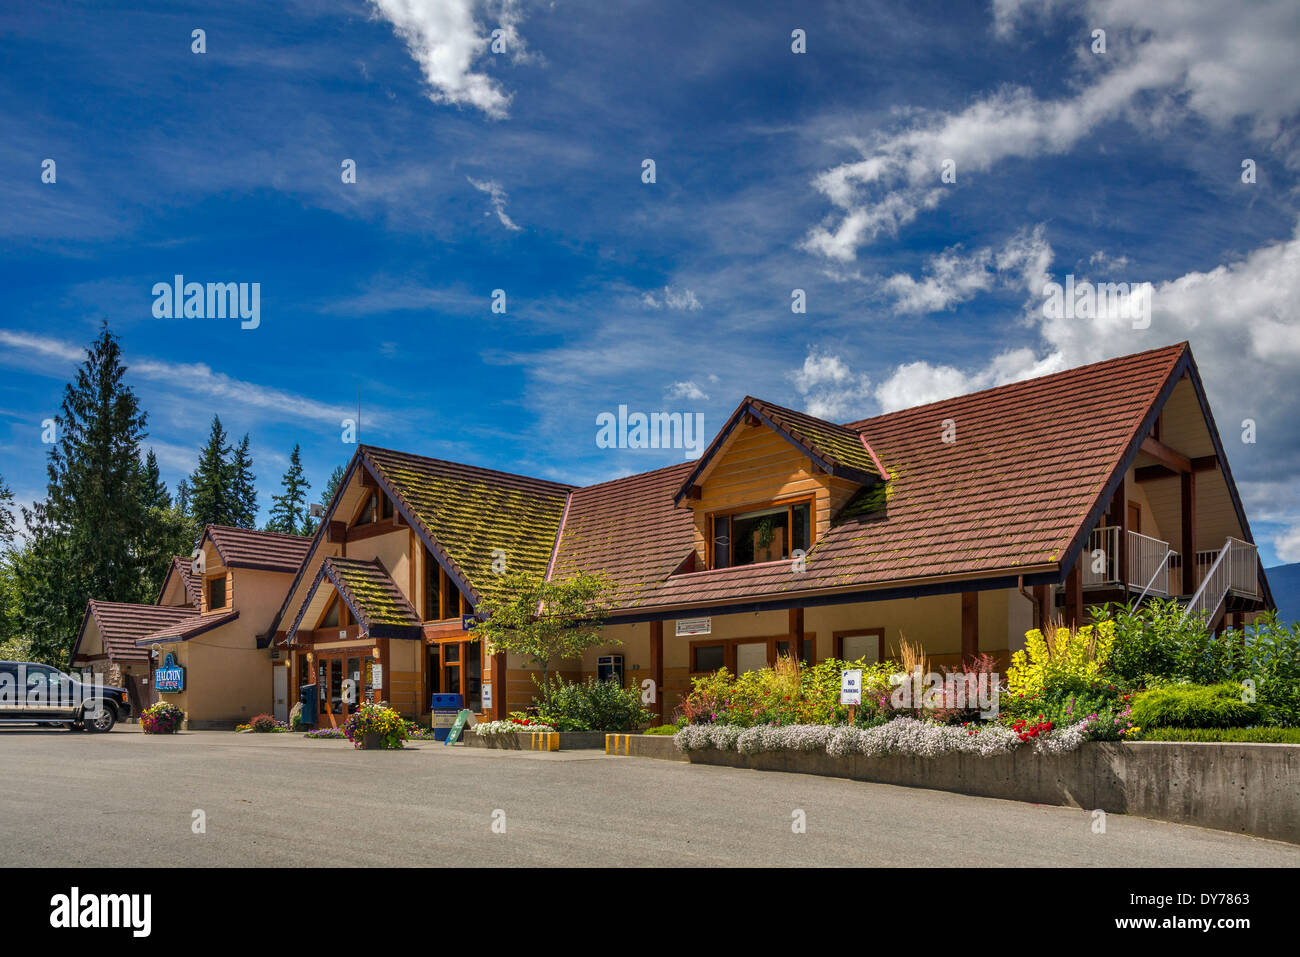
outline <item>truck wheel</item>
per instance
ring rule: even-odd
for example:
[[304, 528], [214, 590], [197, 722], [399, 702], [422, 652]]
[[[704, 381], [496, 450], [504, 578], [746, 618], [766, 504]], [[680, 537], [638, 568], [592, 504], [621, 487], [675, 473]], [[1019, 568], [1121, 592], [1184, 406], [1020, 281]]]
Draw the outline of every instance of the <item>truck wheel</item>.
[[104, 733], [112, 730], [116, 722], [116, 712], [110, 707], [104, 704], [96, 716], [92, 716], [88, 713], [83, 713], [83, 722], [87, 730], [97, 733]]

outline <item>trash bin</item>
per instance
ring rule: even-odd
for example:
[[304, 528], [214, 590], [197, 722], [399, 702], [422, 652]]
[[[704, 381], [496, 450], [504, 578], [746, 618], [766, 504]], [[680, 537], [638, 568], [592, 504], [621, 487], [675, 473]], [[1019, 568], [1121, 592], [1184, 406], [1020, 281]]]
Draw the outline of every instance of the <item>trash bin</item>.
[[302, 705], [300, 720], [303, 726], [314, 727], [317, 722], [317, 684], [308, 684], [300, 687], [300, 701]]
[[463, 696], [459, 694], [434, 694], [431, 701], [432, 721], [432, 727], [435, 740], [440, 741], [445, 741], [451, 728], [463, 706]]

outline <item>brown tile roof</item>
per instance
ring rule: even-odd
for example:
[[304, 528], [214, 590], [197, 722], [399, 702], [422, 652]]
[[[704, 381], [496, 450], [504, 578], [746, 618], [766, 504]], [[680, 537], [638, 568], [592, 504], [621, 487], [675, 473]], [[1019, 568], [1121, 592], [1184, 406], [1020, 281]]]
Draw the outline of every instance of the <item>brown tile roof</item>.
[[169, 582], [173, 575], [179, 576], [185, 591], [194, 607], [198, 608], [201, 601], [201, 591], [199, 579], [192, 571], [192, 563], [190, 558], [178, 555], [173, 557], [163, 581], [155, 604], [160, 604]]
[[135, 644], [142, 647], [163, 642], [185, 641], [240, 618], [240, 612], [232, 611], [206, 615], [197, 615], [152, 632], [137, 640]]
[[85, 618], [69, 659], [74, 662], [79, 651], [87, 620], [93, 617], [101, 635], [106, 651], [111, 659], [146, 660], [149, 655], [135, 646], [136, 640], [156, 630], [197, 616], [197, 610], [187, 606], [176, 607], [99, 601], [91, 600], [88, 604]]
[[504, 550], [507, 570], [529, 570], [543, 575], [548, 566], [571, 486], [543, 480], [363, 445], [358, 453], [374, 468], [426, 534], [436, 542], [475, 595], [491, 594], [499, 577], [492, 570], [495, 549]]
[[673, 497], [696, 466], [696, 462], [688, 462], [574, 490], [552, 574], [563, 579], [581, 570], [602, 572], [619, 586], [618, 602], [631, 604], [644, 594], [654, 591], [691, 554], [693, 546], [693, 514], [689, 508], [674, 508]]
[[[844, 428], [864, 434], [890, 475], [888, 485], [867, 489], [848, 505], [809, 554], [804, 572], [794, 573], [790, 561], [656, 577], [673, 549], [690, 548], [690, 510], [677, 520], [665, 514], [650, 524], [630, 522], [626, 516], [654, 513], [665, 506], [661, 489], [645, 475], [620, 480], [621, 498], [607, 490], [613, 508], [596, 503], [582, 519], [582, 540], [562, 539], [557, 570], [605, 570], [624, 586], [622, 604], [645, 608], [769, 598], [812, 590], [850, 590], [945, 576], [1016, 575], [1022, 570], [1055, 566], [1082, 526], [1186, 347], [1180, 344], [850, 423]], [[956, 442], [940, 441], [945, 418], [956, 422]], [[645, 556], [663, 554], [659, 568]], [[647, 541], [637, 542], [636, 525]], [[575, 492], [575, 505], [587, 490]], [[591, 542], [607, 543], [603, 551]]]
[[297, 572], [311, 547], [313, 538], [258, 530], [216, 525], [208, 525], [204, 533], [213, 543], [224, 564], [228, 567], [240, 567], [290, 573]]

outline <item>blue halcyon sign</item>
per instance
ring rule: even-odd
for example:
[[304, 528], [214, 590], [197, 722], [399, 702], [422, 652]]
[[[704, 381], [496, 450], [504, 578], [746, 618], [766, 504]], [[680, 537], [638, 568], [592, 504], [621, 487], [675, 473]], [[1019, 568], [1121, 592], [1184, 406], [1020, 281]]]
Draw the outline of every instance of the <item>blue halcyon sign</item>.
[[184, 691], [184, 668], [176, 664], [173, 653], [167, 653], [163, 662], [154, 672], [154, 685], [157, 692], [164, 693], [179, 693]]

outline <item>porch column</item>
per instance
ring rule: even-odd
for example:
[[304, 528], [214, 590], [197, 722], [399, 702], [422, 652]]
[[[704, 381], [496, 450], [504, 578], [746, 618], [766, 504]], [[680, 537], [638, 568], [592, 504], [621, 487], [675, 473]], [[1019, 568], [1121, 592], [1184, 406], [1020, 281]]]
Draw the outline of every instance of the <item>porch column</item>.
[[979, 653], [978, 618], [978, 592], [963, 592], [961, 596], [961, 657], [963, 666], [968, 666]]
[[1037, 619], [1033, 625], [1045, 635], [1054, 616], [1054, 609], [1052, 605], [1053, 595], [1051, 587], [1046, 585], [1033, 586], [1033, 593], [1037, 610]]
[[493, 697], [492, 720], [505, 720], [507, 716], [506, 689], [506, 676], [507, 656], [505, 652], [497, 652], [491, 656], [491, 672], [493, 691]]
[[1070, 627], [1077, 627], [1082, 624], [1083, 610], [1082, 579], [1080, 566], [1082, 561], [1086, 560], [1086, 555], [1081, 553], [1068, 574], [1065, 583], [1065, 626]]
[[658, 719], [658, 724], [664, 724], [665, 704], [663, 682], [663, 621], [655, 621], [650, 623], [650, 664], [651, 678], [654, 684], [655, 700], [651, 709]]
[[1182, 576], [1182, 593], [1189, 596], [1195, 593], [1196, 587], [1195, 497], [1195, 472], [1187, 471], [1180, 474], [1181, 484], [1180, 494], [1181, 516]]
[[1121, 589], [1127, 597], [1129, 586], [1129, 560], [1127, 535], [1129, 530], [1127, 501], [1128, 497], [1128, 480], [1126, 472], [1122, 477], [1110, 503], [1108, 524], [1119, 528], [1117, 539], [1115, 561]]
[[376, 643], [380, 653], [379, 658], [382, 667], [381, 688], [381, 699], [392, 705], [390, 694], [392, 675], [390, 648], [390, 638], [380, 638]]
[[797, 663], [802, 661], [801, 653], [804, 633], [804, 608], [790, 608], [789, 611], [790, 655]]

